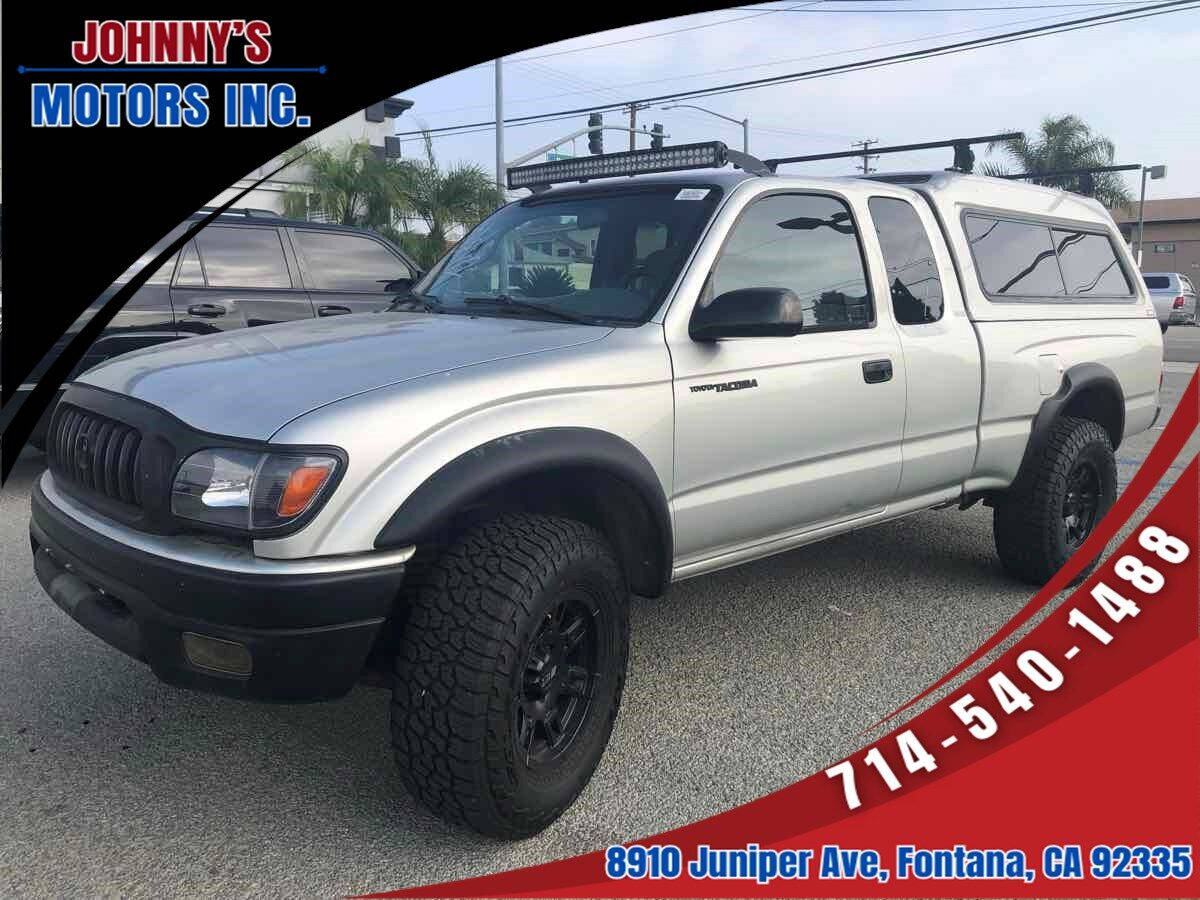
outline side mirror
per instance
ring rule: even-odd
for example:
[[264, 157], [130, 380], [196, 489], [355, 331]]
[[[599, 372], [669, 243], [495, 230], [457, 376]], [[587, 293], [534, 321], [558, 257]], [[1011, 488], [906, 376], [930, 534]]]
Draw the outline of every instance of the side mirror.
[[415, 283], [415, 279], [408, 277], [401, 277], [386, 282], [384, 288], [384, 292], [389, 293], [403, 293], [409, 291]]
[[712, 341], [722, 338], [737, 337], [793, 336], [803, 331], [803, 309], [799, 298], [791, 289], [781, 288], [756, 287], [734, 290], [717, 296], [706, 306], [696, 306], [689, 324], [689, 335], [695, 341]]

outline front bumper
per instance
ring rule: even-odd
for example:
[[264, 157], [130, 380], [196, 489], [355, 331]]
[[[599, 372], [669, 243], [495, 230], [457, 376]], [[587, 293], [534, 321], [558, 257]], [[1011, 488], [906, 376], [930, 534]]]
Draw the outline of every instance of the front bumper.
[[[54, 602], [88, 630], [123, 652], [148, 664], [159, 678], [171, 684], [247, 699], [288, 702], [329, 699], [343, 695], [357, 682], [376, 637], [392, 611], [404, 575], [403, 554], [382, 557], [379, 567], [364, 567], [361, 557], [339, 570], [334, 563], [293, 572], [285, 564], [263, 565], [264, 572], [232, 563], [227, 566], [197, 564], [194, 552], [184, 561], [133, 547], [84, 524], [63, 510], [68, 501], [52, 502], [39, 482], [32, 491], [30, 533], [37, 577]], [[194, 665], [183, 650], [184, 633], [241, 644], [249, 652], [250, 674], [233, 675]]]

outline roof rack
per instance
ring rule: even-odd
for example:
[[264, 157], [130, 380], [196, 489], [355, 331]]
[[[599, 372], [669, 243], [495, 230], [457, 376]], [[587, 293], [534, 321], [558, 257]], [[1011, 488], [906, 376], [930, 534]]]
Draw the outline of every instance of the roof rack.
[[1034, 179], [1045, 179], [1125, 171], [1136, 171], [1143, 167], [1139, 164], [1126, 164], [1072, 169], [1056, 170], [1044, 172], [1031, 172], [1011, 174], [1005, 174], [994, 176], [999, 178], [1011, 180]]
[[[241, 216], [247, 218], [282, 218], [281, 214], [272, 210], [259, 208], [237, 207], [231, 207], [221, 211], [220, 215], [226, 215]], [[216, 211], [218, 207], [206, 206], [200, 208], [196, 214], [209, 214]]]
[[[730, 148], [719, 140], [651, 149], [602, 154], [507, 168], [507, 185], [509, 189], [526, 188], [538, 194], [553, 184], [601, 178], [705, 168], [718, 168], [731, 164], [753, 175], [766, 176], [775, 174], [779, 165], [805, 162], [862, 157], [862, 151], [852, 151], [763, 159]], [[1021, 131], [872, 148], [871, 155], [907, 152], [945, 147], [954, 149], [953, 165], [948, 171], [971, 172], [976, 161], [971, 146], [1025, 138]]]
[[[1019, 180], [1032, 179], [1047, 180], [1073, 177], [1077, 179], [1074, 192], [1092, 198], [1095, 193], [1095, 174], [1140, 170], [1144, 167], [1140, 164], [1125, 164], [1049, 171], [1045, 172], [1029, 172], [995, 176], [1007, 180]], [[1057, 185], [1043, 185], [1067, 190], [1071, 189]]]
[[[1023, 139], [1025, 135], [1021, 132], [1011, 132], [973, 137], [959, 138], [884, 147], [872, 147], [869, 152], [872, 156], [884, 154], [908, 152], [946, 147], [954, 149], [953, 165], [947, 170], [969, 173], [973, 170], [975, 156], [970, 147], [976, 144], [987, 144], [1003, 141]], [[763, 164], [774, 173], [779, 165], [786, 164], [848, 158], [862, 158], [863, 150], [764, 159]]]

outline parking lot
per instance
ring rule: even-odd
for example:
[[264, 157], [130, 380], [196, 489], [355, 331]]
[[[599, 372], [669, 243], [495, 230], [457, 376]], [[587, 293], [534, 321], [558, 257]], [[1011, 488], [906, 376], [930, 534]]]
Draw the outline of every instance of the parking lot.
[[[554, 859], [684, 824], [781, 787], [832, 762], [861, 744], [860, 731], [956, 663], [1027, 600], [1031, 591], [1003, 576], [993, 550], [989, 509], [927, 512], [676, 586], [663, 601], [634, 601], [632, 657], [622, 713], [600, 769], [576, 806], [542, 836], [518, 844], [502, 844], [450, 827], [417, 807], [399, 785], [388, 746], [386, 692], [364, 686], [339, 702], [306, 706], [261, 706], [195, 694], [162, 685], [143, 667], [92, 637], [49, 602], [34, 579], [26, 533], [30, 485], [42, 470], [42, 457], [28, 452], [19, 460], [0, 502], [0, 896], [331, 896], [466, 876]], [[1117, 452], [1121, 485], [1127, 484], [1157, 437], [1200, 358], [1200, 328], [1172, 328], [1167, 335], [1163, 414], [1154, 430], [1132, 438]], [[1200, 447], [1195, 435], [1168, 475], [1170, 482]]]

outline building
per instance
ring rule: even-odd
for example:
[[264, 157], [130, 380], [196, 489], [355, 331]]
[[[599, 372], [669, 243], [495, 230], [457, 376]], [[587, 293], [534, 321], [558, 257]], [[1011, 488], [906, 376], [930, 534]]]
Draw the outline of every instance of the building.
[[[392, 97], [368, 107], [311, 136], [308, 140], [322, 147], [331, 149], [352, 142], [366, 141], [381, 158], [399, 158], [401, 154], [399, 138], [395, 137], [395, 120], [413, 105], [413, 101], [397, 97]], [[284, 209], [284, 197], [289, 191], [304, 190], [308, 185], [308, 170], [302, 163], [285, 169], [264, 183], [238, 202], [238, 206], [282, 213]], [[224, 191], [211, 201], [210, 205], [219, 205], [267, 174], [283, 160], [277, 159], [265, 164]]]
[[[1180, 272], [1195, 277], [1200, 275], [1200, 197], [1151, 200], [1145, 201], [1141, 270], [1149, 272]], [[1128, 207], [1111, 210], [1113, 218], [1136, 254], [1137, 242], [1138, 205], [1134, 203]]]

